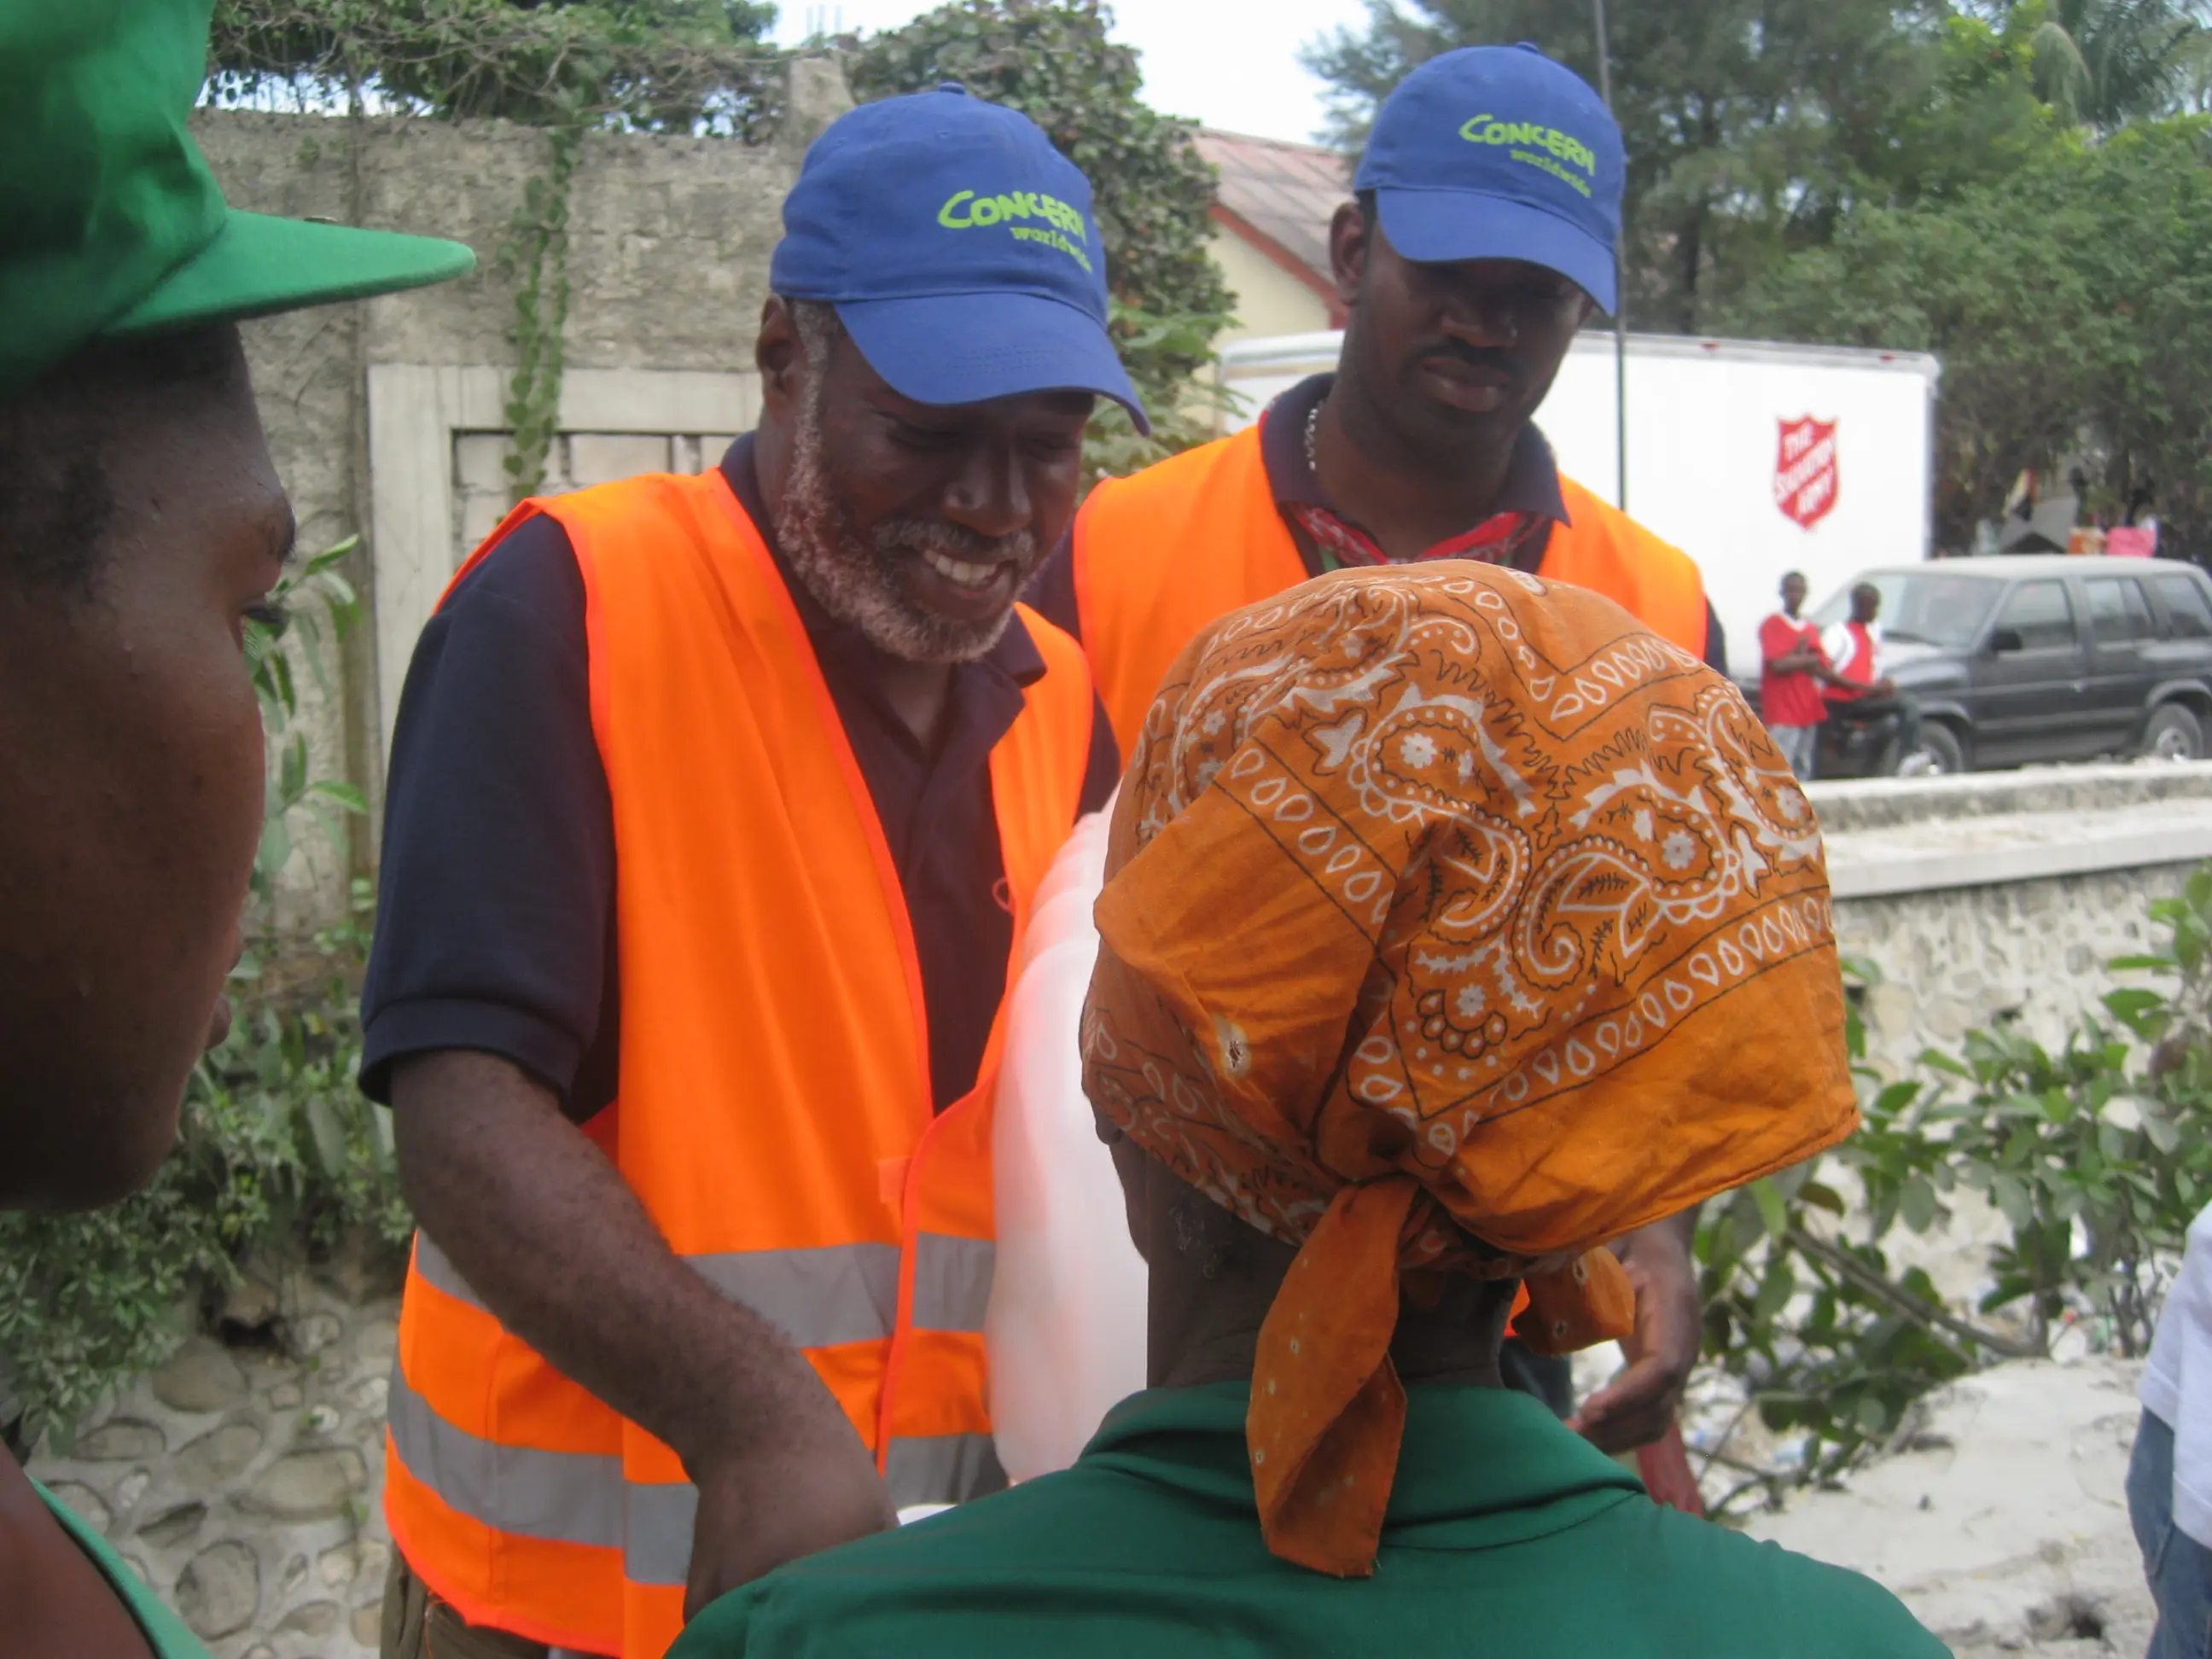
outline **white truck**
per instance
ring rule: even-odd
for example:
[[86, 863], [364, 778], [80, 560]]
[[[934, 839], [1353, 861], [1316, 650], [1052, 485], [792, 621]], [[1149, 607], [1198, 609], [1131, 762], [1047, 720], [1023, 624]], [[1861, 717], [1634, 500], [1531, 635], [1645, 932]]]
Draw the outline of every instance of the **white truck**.
[[[1928, 557], [1931, 549], [1932, 415], [1940, 365], [1926, 354], [1635, 334], [1626, 337], [1626, 510], [1695, 558], [1728, 638], [1731, 672], [1747, 679], [1759, 673], [1758, 623], [1775, 608], [1780, 577], [1794, 568], [1806, 574], [1815, 605], [1862, 569]], [[1620, 502], [1614, 336], [1593, 331], [1577, 337], [1536, 418], [1564, 471], [1596, 495]], [[1274, 395], [1310, 374], [1334, 369], [1341, 336], [1333, 332], [1238, 340], [1223, 351], [1222, 378], [1241, 397], [1229, 425], [1249, 424]]]

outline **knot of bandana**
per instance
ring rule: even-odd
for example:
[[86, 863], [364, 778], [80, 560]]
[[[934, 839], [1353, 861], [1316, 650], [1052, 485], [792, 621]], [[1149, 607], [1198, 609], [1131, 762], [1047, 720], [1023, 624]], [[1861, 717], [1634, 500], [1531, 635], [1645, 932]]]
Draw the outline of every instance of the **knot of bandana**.
[[1186, 648], [1149, 714], [1118, 801], [1097, 917], [1102, 945], [1083, 1024], [1085, 1089], [1103, 1112], [1183, 1180], [1299, 1253], [1260, 1335], [1248, 1435], [1263, 1528], [1275, 1554], [1340, 1576], [1371, 1572], [1395, 1470], [1406, 1401], [1388, 1354], [1405, 1269], [1524, 1277], [1532, 1301], [1516, 1333], [1554, 1352], [1626, 1334], [1633, 1299], [1606, 1242], [1833, 1145], [1857, 1122], [1844, 1045], [1844, 1009], [1818, 823], [1793, 775], [1731, 684], [1598, 595], [1497, 568], [1459, 563], [1340, 572], [1218, 621]]

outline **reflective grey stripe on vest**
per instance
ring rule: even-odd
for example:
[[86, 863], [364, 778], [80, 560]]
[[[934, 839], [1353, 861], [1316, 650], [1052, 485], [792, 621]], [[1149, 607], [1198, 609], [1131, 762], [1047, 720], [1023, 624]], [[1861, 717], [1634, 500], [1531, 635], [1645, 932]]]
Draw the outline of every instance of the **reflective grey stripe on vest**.
[[389, 1425], [400, 1461], [451, 1508], [489, 1527], [517, 1536], [623, 1550], [627, 1577], [639, 1583], [682, 1586], [686, 1582], [697, 1502], [696, 1489], [689, 1484], [629, 1484], [619, 1455], [565, 1453], [498, 1444], [461, 1430], [441, 1419], [395, 1367], [390, 1385]]
[[[705, 1255], [684, 1258], [720, 1291], [776, 1325], [799, 1347], [814, 1347], [888, 1338], [895, 1325], [899, 1263], [897, 1246], [869, 1242], [853, 1245]], [[416, 1267], [427, 1284], [480, 1310], [489, 1311], [428, 1236], [417, 1231]], [[917, 1269], [917, 1311], [921, 1307], [921, 1270], [931, 1263], [933, 1243], [991, 1250], [990, 1242], [939, 1238], [927, 1235]], [[972, 1275], [972, 1269], [945, 1261], [935, 1269], [951, 1295]], [[973, 1325], [927, 1325], [928, 1328], [981, 1329], [980, 1300]], [[983, 1299], [988, 1300], [989, 1266], [983, 1263]], [[932, 1304], [966, 1311], [963, 1304]]]
[[900, 1252], [896, 1245], [872, 1243], [842, 1246], [743, 1252], [687, 1257], [689, 1263], [727, 1297], [755, 1311], [779, 1328], [799, 1347], [819, 1347], [890, 1337], [896, 1320]]
[[620, 1547], [624, 1541], [623, 1462], [619, 1455], [566, 1453], [505, 1445], [480, 1437], [445, 1421], [410, 1385], [396, 1365], [390, 1383], [388, 1422], [394, 1446], [410, 1472], [455, 1510], [495, 1529], [536, 1538], [605, 1547]]
[[415, 1268], [425, 1281], [445, 1294], [481, 1311], [489, 1311], [428, 1235], [418, 1229], [416, 1237]]
[[885, 1480], [894, 1507], [902, 1509], [919, 1504], [958, 1504], [1003, 1489], [1009, 1484], [990, 1435], [957, 1434], [937, 1437], [896, 1437], [890, 1441], [885, 1461]]
[[995, 1245], [993, 1241], [924, 1232], [918, 1236], [911, 1322], [915, 1329], [981, 1333], [984, 1328], [995, 1261]]
[[684, 1587], [687, 1583], [698, 1498], [696, 1487], [686, 1484], [634, 1484], [627, 1488], [627, 1533], [624, 1548], [625, 1577], [633, 1583], [646, 1585]]

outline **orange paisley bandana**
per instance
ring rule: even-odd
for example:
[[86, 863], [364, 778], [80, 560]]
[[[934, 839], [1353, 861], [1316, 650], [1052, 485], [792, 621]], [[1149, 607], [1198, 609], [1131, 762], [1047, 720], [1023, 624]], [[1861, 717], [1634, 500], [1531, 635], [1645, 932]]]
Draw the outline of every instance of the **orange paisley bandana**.
[[1176, 1175], [1299, 1254], [1260, 1334], [1248, 1435], [1264, 1533], [1276, 1555], [1338, 1576], [1370, 1573], [1395, 1466], [1406, 1401], [1388, 1354], [1405, 1269], [1525, 1276], [1532, 1301], [1516, 1333], [1555, 1352], [1625, 1333], [1633, 1299], [1606, 1242], [1832, 1146], [1857, 1122], [1844, 1045], [1844, 1007], [1818, 825], [1788, 767], [1729, 684], [1596, 594], [1497, 568], [1462, 563], [1340, 571], [1218, 620], [1183, 652], [1150, 713], [1121, 790], [1097, 916], [1103, 943], [1084, 1018], [1085, 1086], [1102, 1111]]

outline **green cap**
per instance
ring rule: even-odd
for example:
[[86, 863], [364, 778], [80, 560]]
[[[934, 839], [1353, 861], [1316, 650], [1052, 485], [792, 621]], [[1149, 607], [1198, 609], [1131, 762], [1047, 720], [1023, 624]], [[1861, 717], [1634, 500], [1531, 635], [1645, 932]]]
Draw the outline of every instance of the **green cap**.
[[473, 252], [456, 242], [231, 211], [185, 127], [204, 78], [212, 0], [0, 0], [0, 400], [12, 397], [82, 346], [392, 291], [459, 276], [474, 266]]

